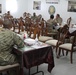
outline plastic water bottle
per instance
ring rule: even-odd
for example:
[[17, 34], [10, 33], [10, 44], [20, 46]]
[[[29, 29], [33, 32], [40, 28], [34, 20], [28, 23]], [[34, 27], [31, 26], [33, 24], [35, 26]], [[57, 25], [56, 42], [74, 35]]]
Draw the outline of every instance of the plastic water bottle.
[[37, 44], [38, 40], [37, 35], [36, 36], [35, 41]]

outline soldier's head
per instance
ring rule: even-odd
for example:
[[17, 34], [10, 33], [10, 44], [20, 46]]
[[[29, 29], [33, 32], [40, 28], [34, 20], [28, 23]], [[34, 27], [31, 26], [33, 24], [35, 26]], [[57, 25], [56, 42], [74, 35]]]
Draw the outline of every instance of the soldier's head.
[[60, 17], [59, 13], [58, 15], [57, 13], [56, 18]]
[[54, 15], [50, 15], [50, 19], [54, 19]]
[[36, 16], [36, 13], [34, 11], [33, 16]]
[[3, 22], [3, 28], [11, 29], [13, 25], [11, 20], [7, 19], [6, 18]]

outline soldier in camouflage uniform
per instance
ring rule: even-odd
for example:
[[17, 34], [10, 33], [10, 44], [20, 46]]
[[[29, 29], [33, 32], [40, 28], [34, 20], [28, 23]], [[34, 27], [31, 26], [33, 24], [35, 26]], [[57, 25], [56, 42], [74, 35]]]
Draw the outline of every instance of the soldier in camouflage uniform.
[[62, 25], [62, 21], [63, 21], [59, 14], [57, 14], [55, 19], [53, 20], [60, 25]]
[[[22, 39], [15, 33], [10, 30], [9, 30], [12, 27], [12, 25], [9, 20], [5, 20], [3, 24], [3, 28], [0, 30], [0, 65], [8, 65], [8, 64], [12, 64], [17, 62], [17, 59], [16, 56], [14, 54], [12, 54], [12, 50], [14, 45], [17, 45], [17, 47], [21, 48], [21, 47], [24, 47], [24, 43]], [[7, 21], [8, 21], [8, 22]], [[7, 23], [6, 23], [7, 22]], [[13, 74], [14, 75], [14, 74]]]
[[48, 20], [47, 21], [47, 28], [49, 33], [54, 32], [58, 32], [54, 29], [53, 28], [55, 24], [56, 26], [56, 24], [54, 20], [54, 15], [50, 15], [50, 19]]
[[32, 17], [31, 15], [31, 20], [34, 22], [36, 22], [37, 18], [36, 12], [35, 14], [34, 12]]

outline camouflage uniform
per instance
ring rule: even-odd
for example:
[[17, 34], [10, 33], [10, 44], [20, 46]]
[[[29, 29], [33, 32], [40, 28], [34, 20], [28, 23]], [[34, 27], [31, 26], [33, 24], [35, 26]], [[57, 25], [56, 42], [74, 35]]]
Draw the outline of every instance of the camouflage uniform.
[[53, 27], [54, 23], [55, 25], [55, 21], [53, 19], [49, 19], [48, 21], [47, 19], [47, 28], [49, 33], [52, 32], [56, 31], [53, 29]]
[[32, 16], [31, 19], [32, 21], [36, 22], [37, 18], [37, 16]]
[[63, 18], [59, 17], [53, 21], [57, 22], [55, 23], [59, 23], [60, 26], [62, 23], [62, 19]]
[[17, 45], [17, 47], [24, 47], [24, 43], [22, 39], [17, 35], [15, 35], [17, 34], [7, 29], [3, 29], [1, 30], [0, 31], [0, 65], [5, 65], [12, 64], [16, 62], [17, 62], [16, 58], [14, 54], [12, 54], [12, 49], [14, 45]]

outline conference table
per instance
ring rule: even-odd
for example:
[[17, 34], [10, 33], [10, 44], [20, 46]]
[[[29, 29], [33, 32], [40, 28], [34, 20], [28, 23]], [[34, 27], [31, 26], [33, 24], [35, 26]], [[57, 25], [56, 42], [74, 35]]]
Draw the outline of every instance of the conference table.
[[40, 72], [42, 72], [42, 75], [44, 75], [44, 72], [43, 71], [39, 71], [38, 68], [39, 65], [44, 63], [48, 64], [48, 70], [47, 68], [48, 72], [52, 73], [51, 72], [55, 65], [54, 64], [54, 60], [52, 48], [50, 45], [43, 43], [38, 42], [38, 44], [35, 44], [31, 46], [26, 44], [25, 43], [25, 47], [24, 48], [20, 48], [14, 47], [14, 49], [13, 50], [17, 57], [19, 61], [20, 65], [20, 75], [24, 75], [24, 69], [23, 71], [24, 67], [28, 69], [29, 71], [29, 75], [31, 75], [30, 71], [30, 67], [31, 68], [35, 66], [37, 66], [37, 72], [33, 74], [32, 75], [36, 74]]

